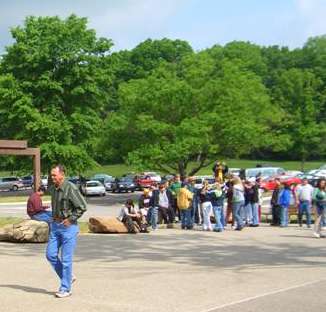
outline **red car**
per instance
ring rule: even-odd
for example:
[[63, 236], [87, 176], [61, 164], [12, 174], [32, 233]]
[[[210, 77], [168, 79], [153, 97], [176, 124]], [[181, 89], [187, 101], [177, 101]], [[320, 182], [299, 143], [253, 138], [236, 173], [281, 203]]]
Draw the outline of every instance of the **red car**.
[[135, 182], [137, 186], [138, 189], [148, 188], [152, 186], [156, 182], [152, 180], [150, 176], [141, 176], [143, 175], [135, 177]]
[[276, 185], [275, 178], [279, 178], [282, 184], [283, 182], [287, 183], [288, 185], [295, 184], [301, 184], [302, 182], [301, 178], [290, 176], [285, 175], [281, 175], [279, 176], [266, 178], [260, 182], [260, 187], [264, 189], [266, 191], [273, 191], [276, 187]]

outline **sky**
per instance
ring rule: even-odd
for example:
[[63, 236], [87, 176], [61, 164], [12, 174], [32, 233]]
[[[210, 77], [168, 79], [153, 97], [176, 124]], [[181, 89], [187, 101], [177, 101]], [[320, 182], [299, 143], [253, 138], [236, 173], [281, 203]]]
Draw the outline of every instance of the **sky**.
[[166, 38], [187, 40], [195, 50], [200, 50], [210, 47], [215, 44], [223, 45], [234, 40], [249, 41], [261, 45], [272, 45], [287, 46], [292, 49], [303, 46], [309, 37], [326, 34], [326, 0], [0, 0], [0, 52], [4, 53], [5, 47], [13, 42], [10, 33], [10, 28], [22, 24], [26, 16], [52, 16], [57, 15], [64, 18], [73, 13], [79, 16], [89, 18], [89, 27], [95, 29], [99, 36], [112, 39], [114, 43], [114, 50], [131, 49], [141, 42], [149, 38], [156, 39]]

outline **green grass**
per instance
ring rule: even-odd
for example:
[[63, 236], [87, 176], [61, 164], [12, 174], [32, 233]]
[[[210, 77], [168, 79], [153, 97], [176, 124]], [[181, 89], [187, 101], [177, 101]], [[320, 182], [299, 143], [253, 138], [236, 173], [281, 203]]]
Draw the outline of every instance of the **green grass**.
[[23, 219], [24, 218], [14, 217], [0, 217], [0, 228], [5, 226], [5, 225], [18, 223], [22, 221]]
[[[24, 195], [18, 196], [20, 195], [14, 196], [6, 196], [1, 194], [0, 199], [0, 203], [9, 203], [22, 202], [26, 202], [27, 204], [28, 196]], [[43, 202], [48, 201], [50, 200], [50, 196], [43, 196], [42, 199]]]
[[82, 234], [89, 233], [88, 224], [88, 222], [79, 221], [78, 223], [80, 228], [80, 233]]

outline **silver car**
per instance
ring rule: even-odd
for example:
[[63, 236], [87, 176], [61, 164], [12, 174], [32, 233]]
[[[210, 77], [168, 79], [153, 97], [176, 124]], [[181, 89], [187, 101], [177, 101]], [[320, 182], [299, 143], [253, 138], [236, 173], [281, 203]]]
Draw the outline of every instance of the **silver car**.
[[24, 187], [24, 185], [20, 179], [16, 177], [2, 177], [4, 178], [0, 178], [0, 190], [5, 190], [16, 191]]

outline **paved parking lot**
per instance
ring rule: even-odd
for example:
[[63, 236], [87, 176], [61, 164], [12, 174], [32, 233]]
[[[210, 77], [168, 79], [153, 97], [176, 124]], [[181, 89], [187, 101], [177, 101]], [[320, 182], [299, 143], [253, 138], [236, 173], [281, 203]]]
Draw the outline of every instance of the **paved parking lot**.
[[310, 230], [294, 226], [284, 229], [264, 226], [257, 228], [246, 228], [243, 232], [229, 231], [222, 233], [213, 233], [198, 231], [183, 231], [176, 229], [159, 230], [151, 234], [123, 235], [84, 235], [80, 237], [75, 259], [74, 271], [78, 278], [73, 290], [73, 296], [65, 299], [55, 299], [53, 293], [57, 287], [57, 281], [44, 256], [45, 245], [0, 243], [0, 292], [1, 312], [36, 311], [75, 311], [82, 312], [96, 311], [100, 312], [181, 311], [189, 312], [228, 311], [262, 311], [266, 312], [303, 311], [325, 311], [326, 295], [326, 239], [313, 239]]

